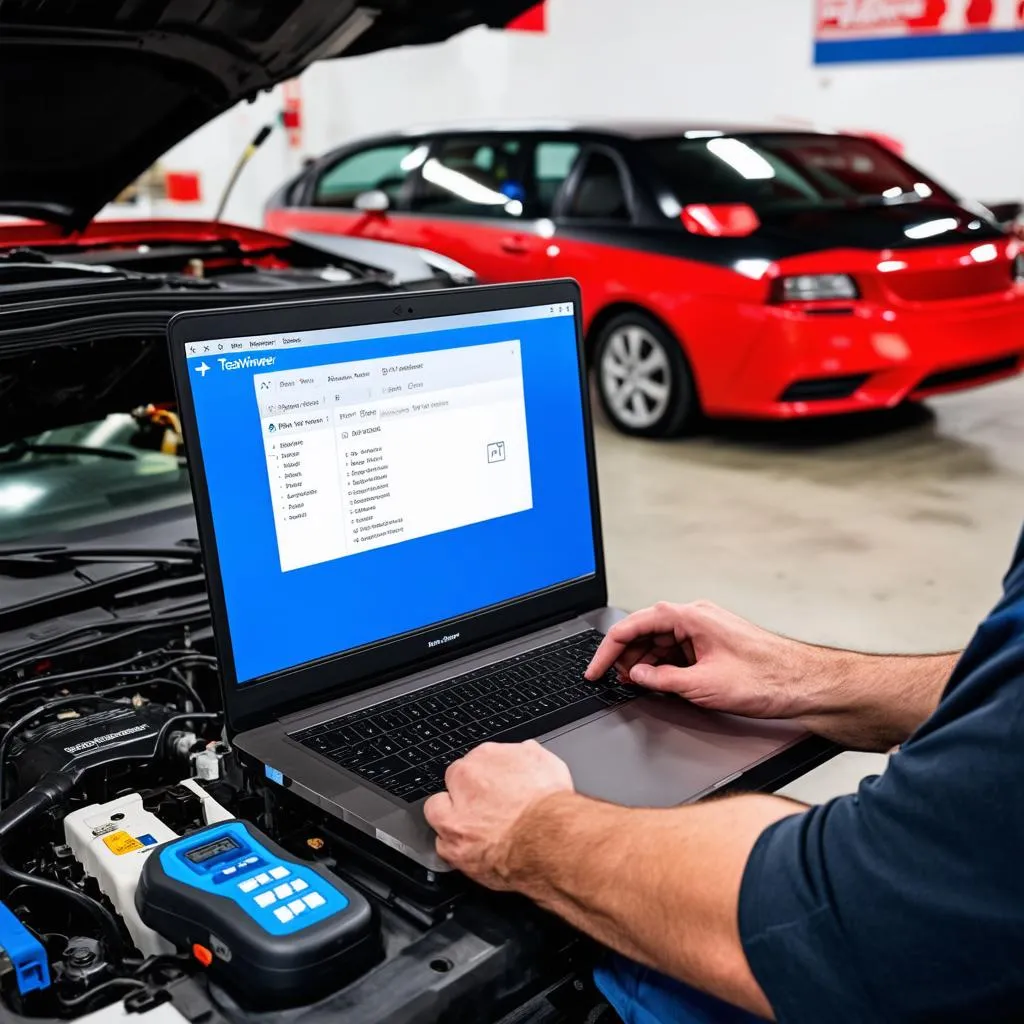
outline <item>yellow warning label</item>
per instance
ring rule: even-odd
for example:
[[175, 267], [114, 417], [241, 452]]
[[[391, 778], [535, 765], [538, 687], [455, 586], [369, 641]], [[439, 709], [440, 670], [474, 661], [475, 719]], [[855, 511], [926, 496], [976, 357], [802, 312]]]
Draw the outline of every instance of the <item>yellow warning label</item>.
[[104, 843], [115, 855], [119, 856], [144, 848], [145, 845], [125, 831], [121, 830], [103, 838]]

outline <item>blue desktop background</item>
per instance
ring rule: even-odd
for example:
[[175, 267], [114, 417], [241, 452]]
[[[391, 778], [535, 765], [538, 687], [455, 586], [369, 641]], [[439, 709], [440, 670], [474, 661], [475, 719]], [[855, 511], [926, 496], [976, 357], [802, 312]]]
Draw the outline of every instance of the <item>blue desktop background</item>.
[[[251, 354], [276, 356], [273, 367], [225, 371], [211, 358], [212, 370], [200, 377], [194, 359], [188, 363], [229, 623], [230, 641], [239, 684], [276, 671], [416, 630], [593, 573], [596, 568], [573, 316], [557, 316]], [[534, 508], [528, 511], [281, 573], [253, 374], [511, 340], [520, 339]]]

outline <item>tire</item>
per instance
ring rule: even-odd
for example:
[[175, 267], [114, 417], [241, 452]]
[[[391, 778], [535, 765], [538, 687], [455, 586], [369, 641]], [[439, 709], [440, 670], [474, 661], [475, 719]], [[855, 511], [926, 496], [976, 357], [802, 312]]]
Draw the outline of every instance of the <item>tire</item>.
[[627, 435], [655, 438], [677, 436], [692, 428], [699, 416], [699, 402], [692, 373], [679, 343], [663, 326], [640, 310], [621, 313], [604, 325], [594, 343], [594, 370], [598, 392], [603, 409], [616, 428]]

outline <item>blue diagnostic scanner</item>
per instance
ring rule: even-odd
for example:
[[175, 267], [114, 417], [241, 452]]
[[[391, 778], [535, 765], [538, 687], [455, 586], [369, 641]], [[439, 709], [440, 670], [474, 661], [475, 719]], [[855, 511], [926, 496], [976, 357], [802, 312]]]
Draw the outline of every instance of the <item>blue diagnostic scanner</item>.
[[367, 899], [322, 867], [297, 859], [246, 822], [236, 820], [216, 824], [157, 848], [144, 865], [135, 901], [143, 922], [180, 947], [191, 951], [240, 1001], [285, 1005], [292, 1000], [307, 1002], [319, 989], [336, 988], [344, 978], [363, 971], [380, 956], [380, 942], [376, 916]]

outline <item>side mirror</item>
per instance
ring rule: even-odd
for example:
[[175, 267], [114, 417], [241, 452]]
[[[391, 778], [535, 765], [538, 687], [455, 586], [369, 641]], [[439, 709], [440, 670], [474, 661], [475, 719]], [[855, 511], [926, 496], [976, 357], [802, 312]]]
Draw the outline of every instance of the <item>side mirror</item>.
[[355, 197], [353, 205], [358, 210], [365, 213], [384, 213], [389, 209], [390, 203], [389, 197], [383, 190], [373, 189], [359, 194]]

